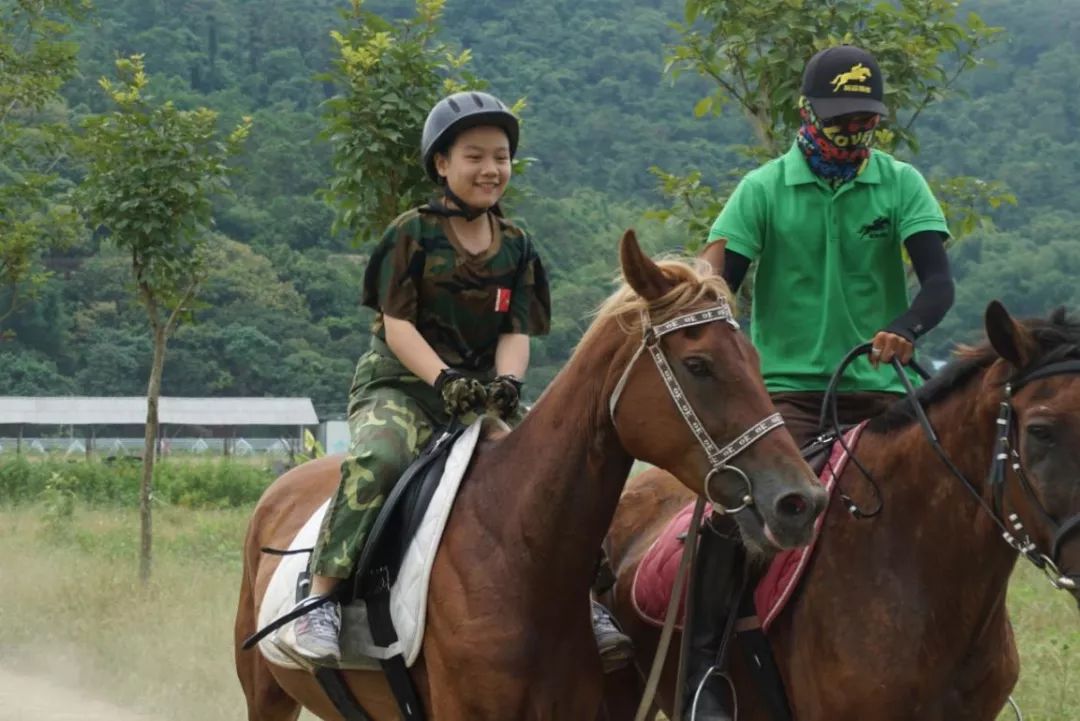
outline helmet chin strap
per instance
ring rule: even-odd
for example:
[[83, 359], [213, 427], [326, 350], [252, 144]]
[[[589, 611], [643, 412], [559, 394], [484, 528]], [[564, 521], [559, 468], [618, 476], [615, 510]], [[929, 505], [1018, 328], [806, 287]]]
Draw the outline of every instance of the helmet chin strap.
[[457, 208], [449, 208], [439, 200], [434, 200], [428, 204], [429, 209], [436, 214], [446, 217], [461, 217], [469, 221], [475, 220], [489, 211], [494, 212], [498, 215], [502, 215], [497, 203], [489, 208], [477, 208], [468, 204], [452, 191], [447, 183], [442, 189], [444, 196], [455, 204]]

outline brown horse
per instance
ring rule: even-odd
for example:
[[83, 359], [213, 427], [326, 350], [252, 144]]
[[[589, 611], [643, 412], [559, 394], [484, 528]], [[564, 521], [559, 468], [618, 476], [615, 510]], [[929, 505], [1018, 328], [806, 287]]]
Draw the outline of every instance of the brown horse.
[[[871, 421], [854, 452], [881, 488], [884, 509], [874, 518], [855, 520], [841, 503], [832, 503], [826, 512], [822, 535], [798, 592], [768, 632], [797, 721], [992, 721], [1003, 707], [1018, 675], [1018, 658], [1006, 606], [1007, 583], [1018, 556], [991, 516], [1017, 513], [1026, 530], [1018, 532], [1007, 522], [1020, 547], [1028, 533], [1038, 550], [1028, 549], [1037, 561], [1049, 554], [1062, 572], [1052, 575], [1075, 594], [1080, 574], [1080, 324], [1068, 322], [1061, 310], [1048, 321], [1015, 322], [999, 303], [991, 303], [985, 320], [989, 344], [967, 350], [918, 393], [945, 451], [974, 486], [985, 507], [933, 450], [907, 401]], [[649, 470], [630, 480], [617, 510], [610, 536], [611, 560], [617, 571], [616, 614], [636, 643], [640, 663], [652, 657], [658, 633], [635, 616], [630, 594], [632, 577], [647, 547], [690, 495], [661, 470]], [[732, 673], [739, 692], [739, 720], [768, 719], [737, 649], [732, 649]], [[1009, 470], [996, 491], [985, 478], [998, 452], [1001, 403], [1012, 398]], [[631, 719], [641, 683], [628, 673], [617, 683], [609, 681], [609, 707], [619, 703], [624, 710], [611, 718]], [[838, 484], [867, 508], [874, 506], [865, 476], [849, 463]], [[670, 715], [675, 655], [668, 654], [669, 670], [660, 694]]]
[[[775, 412], [760, 377], [756, 352], [718, 311], [729, 312], [729, 290], [717, 275], [703, 275], [685, 263], [655, 263], [642, 253], [631, 231], [620, 242], [621, 269], [628, 284], [608, 300], [568, 363], [516, 431], [481, 444], [463, 482], [434, 564], [422, 656], [412, 671], [430, 718], [436, 721], [564, 721], [594, 718], [601, 702], [601, 667], [589, 621], [589, 591], [596, 559], [634, 457], [671, 471], [693, 493], [702, 492], [708, 475], [717, 481], [711, 493], [740, 502], [746, 491], [738, 472], [721, 472], [699, 444], [731, 441]], [[302, 705], [324, 719], [340, 718], [310, 674], [269, 665], [258, 651], [239, 651], [239, 643], [255, 630], [259, 605], [278, 559], [259, 553], [260, 546], [285, 547], [316, 508], [330, 496], [338, 483], [340, 458], [311, 461], [283, 475], [266, 492], [254, 511], [245, 543], [244, 572], [235, 627], [237, 668], [252, 721], [295, 720]], [[825, 500], [788, 434], [766, 432], [736, 460], [752, 485], [752, 512], [738, 514], [747, 541], [765, 543], [766, 535], [785, 545], [805, 544]], [[357, 698], [375, 720], [398, 718], [396, 705], [380, 672], [347, 672], [348, 683]], [[672, 399], [680, 389], [701, 420], [695, 433]], [[667, 380], [648, 360], [658, 349], [673, 369]]]

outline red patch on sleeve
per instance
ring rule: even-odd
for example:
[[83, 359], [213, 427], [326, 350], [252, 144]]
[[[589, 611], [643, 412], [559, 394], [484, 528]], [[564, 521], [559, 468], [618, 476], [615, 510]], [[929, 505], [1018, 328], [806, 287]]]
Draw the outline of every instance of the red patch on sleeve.
[[511, 290], [507, 288], [496, 288], [495, 311], [501, 313], [508, 312], [510, 308]]

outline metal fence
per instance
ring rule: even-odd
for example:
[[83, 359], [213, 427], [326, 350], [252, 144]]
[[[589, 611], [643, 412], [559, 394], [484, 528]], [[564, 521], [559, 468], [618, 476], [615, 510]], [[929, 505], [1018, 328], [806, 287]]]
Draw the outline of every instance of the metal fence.
[[[175, 437], [161, 439], [159, 453], [165, 456], [173, 455], [218, 456], [225, 455], [228, 443], [228, 454], [240, 457], [253, 456], [276, 456], [285, 457], [300, 451], [300, 442], [295, 438], [212, 438]], [[30, 455], [86, 456], [87, 452], [87, 438], [24, 437], [20, 439], [13, 437], [0, 437], [0, 456], [9, 456], [19, 453]], [[97, 437], [93, 439], [91, 453], [98, 456], [141, 456], [144, 448], [144, 438]]]

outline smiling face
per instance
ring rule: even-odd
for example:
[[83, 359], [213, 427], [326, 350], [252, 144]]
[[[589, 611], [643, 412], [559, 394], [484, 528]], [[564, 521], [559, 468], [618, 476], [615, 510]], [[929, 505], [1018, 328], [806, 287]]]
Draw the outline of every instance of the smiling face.
[[503, 129], [493, 126], [480, 126], [461, 131], [446, 153], [435, 153], [435, 168], [453, 193], [468, 205], [477, 208], [489, 208], [497, 203], [505, 192], [511, 177], [511, 153], [509, 140]]

